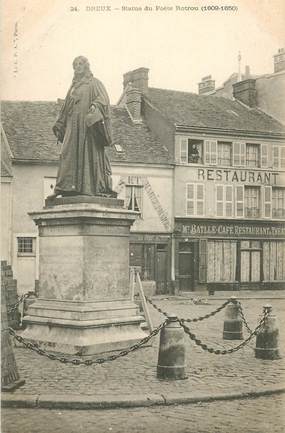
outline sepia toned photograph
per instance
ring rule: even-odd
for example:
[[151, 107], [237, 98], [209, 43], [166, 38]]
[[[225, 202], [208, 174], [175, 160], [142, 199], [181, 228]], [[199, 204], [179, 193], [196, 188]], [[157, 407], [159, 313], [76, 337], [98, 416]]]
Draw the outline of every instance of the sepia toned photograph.
[[1, 9], [1, 331], [1, 433], [285, 433], [285, 32], [285, 4], [280, 0], [189, 1], [101, 0], [2, 0]]

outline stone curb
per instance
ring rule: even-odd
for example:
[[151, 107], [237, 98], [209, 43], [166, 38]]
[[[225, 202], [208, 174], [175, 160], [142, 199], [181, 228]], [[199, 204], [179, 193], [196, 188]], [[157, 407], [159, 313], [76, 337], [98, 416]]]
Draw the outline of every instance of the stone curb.
[[65, 395], [58, 395], [48, 394], [38, 395], [22, 394], [14, 395], [3, 393], [1, 401], [2, 408], [58, 409], [73, 410], [110, 409], [121, 408], [144, 407], [163, 405], [194, 404], [201, 403], [207, 403], [215, 401], [227, 401], [239, 399], [255, 398], [285, 393], [285, 387], [277, 387], [273, 388], [260, 390], [254, 390], [246, 392], [220, 393], [215, 394], [191, 393], [171, 393], [166, 396], [157, 394], [141, 395], [133, 394], [122, 396], [103, 396]]

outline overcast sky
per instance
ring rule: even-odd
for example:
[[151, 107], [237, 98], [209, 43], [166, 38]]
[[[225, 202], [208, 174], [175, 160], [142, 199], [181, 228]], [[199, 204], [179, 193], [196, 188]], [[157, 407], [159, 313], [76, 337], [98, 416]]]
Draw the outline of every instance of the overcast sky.
[[[238, 54], [240, 50], [242, 70], [248, 63], [253, 74], [273, 73], [273, 56], [279, 48], [285, 46], [285, 2], [281, 0], [250, 0], [212, 1], [207, 4], [224, 5], [230, 4], [238, 6], [238, 11], [232, 12], [211, 11], [202, 13], [200, 7], [208, 3], [203, 1], [184, 1], [163, 0], [159, 1], [127, 0], [95, 1], [75, 0], [2, 0], [2, 50], [1, 89], [2, 99], [35, 100], [54, 100], [64, 97], [73, 75], [72, 60], [78, 55], [88, 56], [93, 74], [104, 83], [110, 96], [112, 103], [116, 103], [122, 91], [122, 79], [123, 73], [142, 66], [150, 69], [149, 78], [151, 87], [156, 87], [197, 92], [197, 84], [203, 76], [210, 74], [216, 81], [216, 86], [220, 86], [230, 74], [238, 70]], [[197, 6], [200, 11], [176, 12], [155, 12], [155, 5], [162, 6]], [[147, 5], [153, 7], [153, 11], [134, 12], [122, 11], [121, 6], [139, 6], [143, 8]], [[86, 6], [109, 5], [113, 8], [111, 12], [87, 12]], [[78, 6], [79, 12], [69, 10], [73, 6]]]

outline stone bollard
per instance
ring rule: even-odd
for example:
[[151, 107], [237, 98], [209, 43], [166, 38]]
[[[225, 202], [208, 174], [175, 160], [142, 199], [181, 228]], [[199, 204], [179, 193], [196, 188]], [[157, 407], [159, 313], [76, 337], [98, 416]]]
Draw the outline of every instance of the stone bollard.
[[169, 315], [170, 322], [161, 330], [157, 370], [157, 377], [160, 379], [174, 379], [172, 380], [186, 379], [185, 368], [185, 350], [184, 331], [177, 320], [177, 316], [173, 314]]
[[257, 334], [256, 339], [255, 357], [261, 359], [273, 360], [277, 359], [281, 359], [279, 352], [278, 342], [279, 336], [279, 330], [277, 324], [277, 320], [276, 315], [272, 314], [272, 305], [265, 305], [263, 308], [264, 313], [267, 312], [269, 313], [263, 325]]
[[225, 316], [223, 332], [223, 339], [228, 340], [243, 340], [243, 324], [242, 319], [240, 315], [239, 308], [236, 297], [232, 296], [231, 299], [233, 302], [227, 305], [225, 312]]

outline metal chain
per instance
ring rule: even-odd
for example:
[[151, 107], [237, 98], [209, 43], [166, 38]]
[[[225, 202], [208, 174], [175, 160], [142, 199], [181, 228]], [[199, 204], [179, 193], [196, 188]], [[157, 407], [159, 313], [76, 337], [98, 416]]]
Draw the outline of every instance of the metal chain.
[[31, 296], [35, 295], [35, 292], [31, 291], [28, 292], [20, 296], [18, 300], [13, 306], [8, 309], [7, 308], [7, 313], [10, 314], [17, 310], [18, 307], [23, 301]]
[[184, 321], [184, 322], [188, 322], [188, 323], [201, 321], [208, 318], [213, 316], [215, 315], [223, 309], [230, 303], [233, 302], [231, 299], [225, 302], [222, 305], [212, 312], [207, 314], [206, 315], [191, 319], [180, 319]]
[[145, 344], [152, 338], [159, 333], [161, 329], [165, 327], [168, 323], [170, 319], [167, 319], [163, 322], [156, 328], [147, 336], [142, 339], [137, 343], [118, 353], [117, 354], [109, 355], [103, 358], [89, 359], [84, 360], [80, 358], [74, 358], [68, 357], [63, 354], [58, 354], [52, 353], [40, 348], [36, 343], [28, 342], [22, 337], [16, 334], [16, 333], [12, 328], [8, 328], [9, 332], [16, 340], [22, 344], [27, 348], [35, 352], [52, 360], [56, 360], [63, 363], [67, 364], [80, 365], [90, 366], [94, 364], [102, 364], [106, 362], [115, 360], [121, 357], [125, 356], [134, 351], [138, 349]]
[[[213, 312], [206, 314], [206, 315], [191, 319], [180, 319], [182, 320], [189, 323], [192, 322], [196, 322], [201, 321], [208, 318], [213, 316], [219, 312], [226, 307], [229, 303], [236, 302], [236, 300], [230, 299], [229, 299], [223, 304], [215, 310]], [[166, 312], [161, 309], [148, 298], [146, 296], [146, 300], [158, 311], [164, 315], [164, 316], [169, 317], [169, 313]]]
[[212, 353], [218, 355], [224, 355], [236, 352], [246, 345], [258, 332], [265, 322], [270, 312], [266, 311], [263, 316], [259, 323], [253, 332], [251, 332], [248, 338], [241, 343], [239, 345], [227, 350], [213, 349], [215, 348], [208, 347], [208, 345], [201, 342], [190, 330], [184, 323], [184, 319], [178, 319], [179, 323], [183, 327], [184, 331], [195, 343], [197, 345], [207, 352]]
[[169, 315], [168, 313], [164, 311], [155, 304], [147, 297], [145, 295], [145, 298], [155, 309], [166, 317], [170, 316]]
[[238, 300], [238, 306], [240, 315], [245, 326], [249, 334], [251, 334], [253, 332], [249, 326], [249, 325], [244, 315], [243, 309], [241, 304]]

